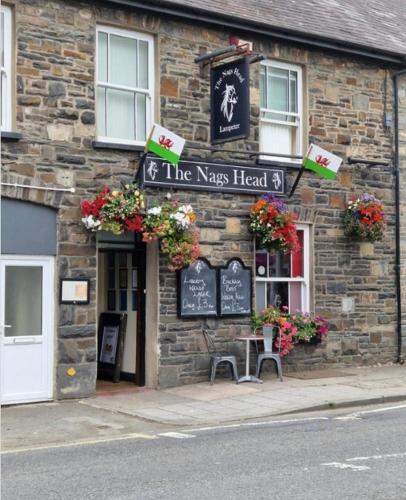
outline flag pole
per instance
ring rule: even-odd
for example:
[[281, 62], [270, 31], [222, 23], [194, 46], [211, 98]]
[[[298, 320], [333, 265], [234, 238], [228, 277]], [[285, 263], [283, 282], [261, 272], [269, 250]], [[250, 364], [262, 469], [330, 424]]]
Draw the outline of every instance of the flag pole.
[[301, 178], [305, 169], [305, 167], [306, 166], [302, 165], [300, 170], [297, 176], [290, 192], [288, 196], [289, 198], [292, 197]]

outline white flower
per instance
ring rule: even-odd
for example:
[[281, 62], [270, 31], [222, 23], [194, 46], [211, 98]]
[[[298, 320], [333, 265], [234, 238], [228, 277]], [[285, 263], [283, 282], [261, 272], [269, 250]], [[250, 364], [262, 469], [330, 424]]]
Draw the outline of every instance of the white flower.
[[147, 214], [154, 215], [160, 215], [162, 210], [162, 208], [160, 207], [153, 207], [149, 209], [148, 208]]
[[101, 222], [98, 220], [93, 217], [95, 216], [89, 215], [88, 217], [82, 218], [82, 221], [87, 229], [94, 231], [101, 229]]

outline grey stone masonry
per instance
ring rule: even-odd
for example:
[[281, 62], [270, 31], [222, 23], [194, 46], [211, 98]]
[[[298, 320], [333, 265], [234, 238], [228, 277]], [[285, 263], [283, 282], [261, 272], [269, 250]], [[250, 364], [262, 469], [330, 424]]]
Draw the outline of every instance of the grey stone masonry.
[[[97, 261], [95, 237], [81, 223], [80, 202], [96, 193], [104, 185], [114, 186], [133, 180], [139, 155], [129, 151], [92, 148], [95, 137], [95, 36], [97, 24], [105, 24], [152, 34], [156, 40], [156, 121], [188, 140], [186, 155], [240, 162], [244, 157], [237, 152], [244, 150], [258, 151], [259, 125], [259, 64], [251, 65], [251, 133], [247, 140], [228, 144], [236, 153], [214, 153], [193, 149], [193, 145], [209, 145], [209, 78], [201, 76], [194, 59], [203, 48], [209, 51], [228, 45], [231, 33], [207, 26], [180, 22], [164, 16], [150, 16], [135, 8], [119, 9], [103, 3], [56, 0], [16, 0], [14, 7], [16, 49], [15, 130], [23, 135], [21, 141], [2, 144], [2, 181], [56, 187], [75, 187], [75, 194], [4, 187], [2, 195], [58, 208], [57, 278], [85, 276], [90, 277], [90, 304], [80, 306], [58, 306], [56, 321], [56, 398], [84, 397], [94, 393], [96, 373], [96, 293]], [[376, 159], [391, 163], [388, 167], [343, 164], [336, 181], [324, 180], [309, 172], [304, 174], [295, 196], [286, 202], [299, 216], [299, 221], [312, 224], [312, 309], [330, 319], [331, 329], [327, 341], [318, 346], [299, 346], [283, 361], [288, 370], [334, 366], [374, 364], [393, 361], [396, 350], [396, 306], [394, 260], [394, 193], [392, 169], [392, 130], [384, 127], [384, 111], [393, 108], [389, 70], [370, 62], [283, 44], [259, 36], [253, 40], [255, 48], [269, 57], [304, 66], [304, 112], [305, 144], [313, 142], [346, 159], [350, 157]], [[208, 358], [202, 336], [203, 326], [213, 331], [225, 348], [234, 352], [243, 363], [244, 345], [233, 341], [237, 335], [251, 333], [250, 318], [178, 320], [176, 309], [176, 276], [167, 270], [162, 257], [159, 263], [159, 289], [154, 291], [159, 298], [158, 339], [158, 385], [164, 387], [206, 380], [208, 371]], [[191, 191], [174, 191], [180, 201], [192, 204], [196, 211], [203, 255], [214, 265], [223, 265], [230, 257], [239, 256], [248, 267], [254, 265], [254, 242], [248, 230], [249, 208], [255, 200], [255, 196]], [[373, 244], [353, 242], [344, 237], [342, 219], [346, 201], [365, 191], [375, 193], [384, 203], [388, 225], [384, 241]], [[148, 206], [167, 191], [149, 188], [147, 192]], [[342, 301], [347, 298], [353, 299], [354, 309], [344, 313]], [[402, 243], [405, 238], [404, 203], [402, 199]], [[402, 162], [402, 183], [404, 187], [406, 162]], [[74, 367], [76, 374], [68, 375], [68, 369]], [[406, 152], [404, 140], [401, 154]]]

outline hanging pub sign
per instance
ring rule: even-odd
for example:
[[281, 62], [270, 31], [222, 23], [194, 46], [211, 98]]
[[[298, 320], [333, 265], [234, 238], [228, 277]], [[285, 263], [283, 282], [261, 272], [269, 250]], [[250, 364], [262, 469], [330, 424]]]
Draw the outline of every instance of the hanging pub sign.
[[141, 173], [141, 182], [142, 186], [165, 187], [171, 187], [179, 189], [222, 192], [227, 193], [244, 193], [249, 194], [270, 193], [285, 194], [285, 181], [284, 170], [264, 166], [238, 165], [202, 161], [182, 160], [176, 165], [170, 163], [162, 159], [151, 156], [147, 156], [142, 166]]
[[248, 58], [240, 58], [240, 59], [215, 67], [211, 69], [211, 142], [215, 144], [227, 142], [248, 137], [249, 133], [249, 63]]

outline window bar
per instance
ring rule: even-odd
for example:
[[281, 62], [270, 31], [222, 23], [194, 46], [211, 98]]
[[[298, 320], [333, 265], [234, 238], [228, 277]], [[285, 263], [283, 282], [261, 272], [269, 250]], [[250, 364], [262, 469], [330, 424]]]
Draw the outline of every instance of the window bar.
[[138, 135], [137, 116], [137, 94], [134, 90], [133, 96], [134, 102], [133, 100], [134, 112], [134, 140], [137, 140]]

